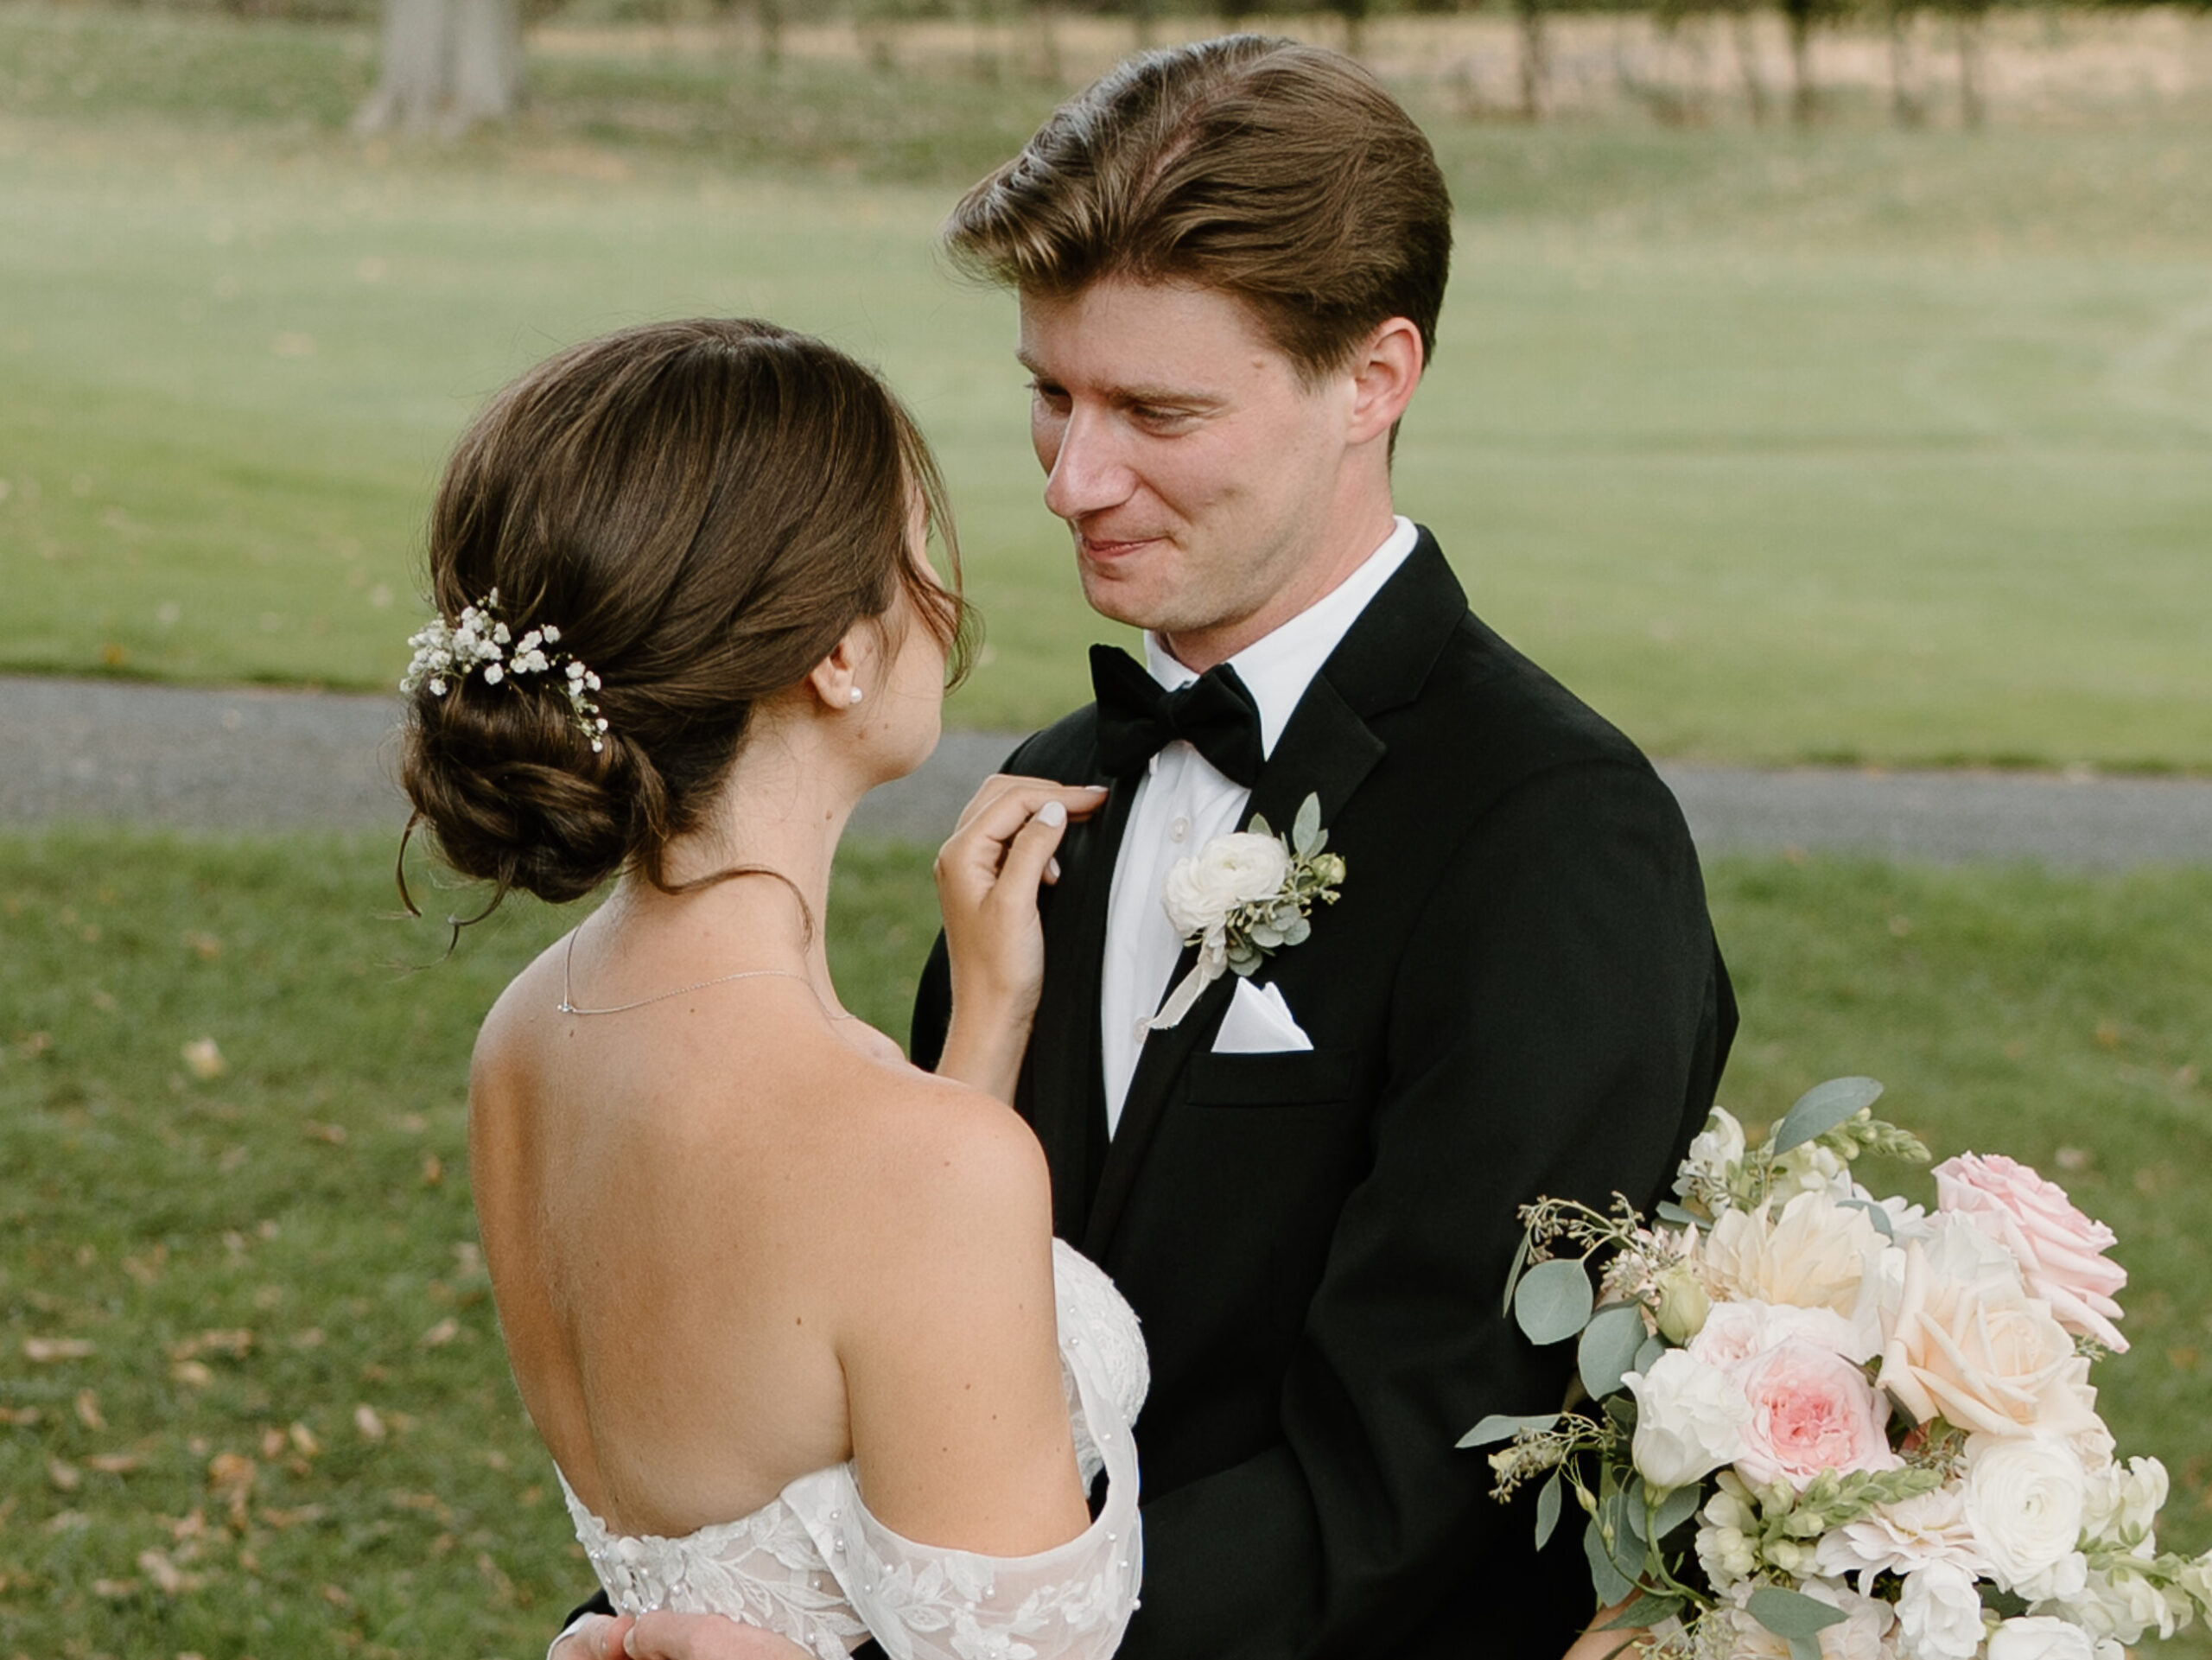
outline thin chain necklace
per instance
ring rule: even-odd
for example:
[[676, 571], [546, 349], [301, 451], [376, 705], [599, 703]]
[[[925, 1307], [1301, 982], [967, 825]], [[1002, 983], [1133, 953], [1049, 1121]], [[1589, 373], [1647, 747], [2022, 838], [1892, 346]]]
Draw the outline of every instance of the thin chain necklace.
[[744, 970], [705, 980], [622, 1004], [601, 1008], [585, 1008], [574, 1005], [571, 1000], [573, 949], [581, 925], [569, 935], [563, 958], [563, 991], [556, 1011], [568, 1015], [589, 1016], [619, 1014], [716, 985], [757, 977], [781, 977], [805, 983], [827, 1018], [834, 1022], [856, 1019], [853, 1013], [831, 1014], [810, 976], [794, 971], [765, 969]]

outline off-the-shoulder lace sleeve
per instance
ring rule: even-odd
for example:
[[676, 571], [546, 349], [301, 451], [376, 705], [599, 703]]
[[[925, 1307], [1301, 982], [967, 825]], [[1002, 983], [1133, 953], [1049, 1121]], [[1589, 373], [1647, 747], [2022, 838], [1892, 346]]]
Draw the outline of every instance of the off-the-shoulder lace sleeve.
[[1116, 1647], [1137, 1601], [1142, 1565], [1137, 1468], [1132, 1426], [1148, 1384], [1146, 1356], [1134, 1315], [1102, 1272], [1065, 1245], [1055, 1243], [1056, 1285], [1063, 1374], [1084, 1479], [1093, 1483], [1102, 1467], [1108, 1482], [1103, 1509], [1084, 1534], [1047, 1552], [1006, 1559], [920, 1544], [893, 1533], [863, 1507], [850, 1466], [816, 1472], [786, 1487], [783, 1498], [806, 1525], [854, 1607], [892, 1660], [1106, 1660]]

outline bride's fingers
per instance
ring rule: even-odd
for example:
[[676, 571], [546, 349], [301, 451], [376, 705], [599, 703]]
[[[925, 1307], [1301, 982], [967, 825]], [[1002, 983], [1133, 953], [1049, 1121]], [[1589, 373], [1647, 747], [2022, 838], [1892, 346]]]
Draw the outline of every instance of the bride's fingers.
[[1065, 831], [1070, 816], [1064, 804], [1057, 800], [1046, 801], [1009, 841], [1000, 872], [999, 885], [1012, 895], [1031, 896], [1053, 870], [1054, 853]]
[[810, 1651], [776, 1634], [719, 1615], [681, 1614], [652, 1612], [640, 1616], [628, 1638], [626, 1652], [631, 1660], [813, 1660]]
[[633, 1623], [628, 1616], [587, 1615], [563, 1635], [548, 1657], [548, 1660], [623, 1660], [625, 1639]]
[[951, 881], [964, 896], [979, 897], [1000, 877], [1009, 849], [1017, 838], [1048, 805], [1062, 815], [1052, 837], [1054, 843], [1068, 818], [1090, 816], [1103, 799], [1103, 791], [1020, 780], [989, 800], [973, 803], [969, 816], [941, 849], [936, 868], [940, 886]]
[[963, 810], [954, 830], [957, 836], [982, 815], [995, 811], [1010, 801], [1023, 802], [1030, 811], [1045, 798], [1059, 798], [1075, 817], [1087, 817], [1103, 804], [1107, 792], [1105, 786], [1064, 785], [1053, 780], [1022, 775], [993, 774], [982, 784]]

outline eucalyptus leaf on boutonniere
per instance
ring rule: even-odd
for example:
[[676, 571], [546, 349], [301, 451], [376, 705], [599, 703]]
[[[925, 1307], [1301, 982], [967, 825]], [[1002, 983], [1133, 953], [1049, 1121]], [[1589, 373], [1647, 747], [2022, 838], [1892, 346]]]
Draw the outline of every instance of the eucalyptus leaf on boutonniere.
[[1318, 795], [1309, 794], [1300, 807], [1289, 837], [1277, 836], [1263, 817], [1254, 815], [1248, 830], [1211, 838], [1193, 856], [1177, 862], [1165, 881], [1161, 903], [1187, 945], [1198, 949], [1198, 960], [1147, 1025], [1154, 1030], [1173, 1027], [1187, 1014], [1206, 986], [1227, 971], [1249, 976], [1278, 949], [1303, 943], [1308, 936], [1313, 905], [1336, 903], [1346, 866], [1341, 855], [1325, 851], [1328, 834], [1321, 827]]

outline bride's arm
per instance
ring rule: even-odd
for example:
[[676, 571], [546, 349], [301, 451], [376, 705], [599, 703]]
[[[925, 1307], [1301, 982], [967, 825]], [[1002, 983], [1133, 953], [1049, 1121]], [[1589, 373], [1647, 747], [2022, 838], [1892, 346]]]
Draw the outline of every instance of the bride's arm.
[[1104, 801], [1103, 788], [1065, 785], [1042, 779], [995, 775], [983, 784], [938, 855], [935, 870], [951, 964], [952, 1014], [943, 1053], [934, 1070], [1011, 1103], [1042, 983], [1044, 956], [1036, 900], [1039, 887], [1055, 879], [1052, 856], [1070, 817], [1087, 817]]
[[1002, 1106], [920, 1079], [912, 1135], [881, 1150], [881, 1179], [873, 1183], [853, 1296], [841, 1307], [836, 1345], [845, 1375], [855, 1472], [867, 1511], [887, 1529], [919, 1545], [1013, 1558], [1046, 1551], [1082, 1534], [1090, 1520], [1074, 1450], [1057, 1346], [1049, 1180], [1041, 1151], [1026, 1125]]

